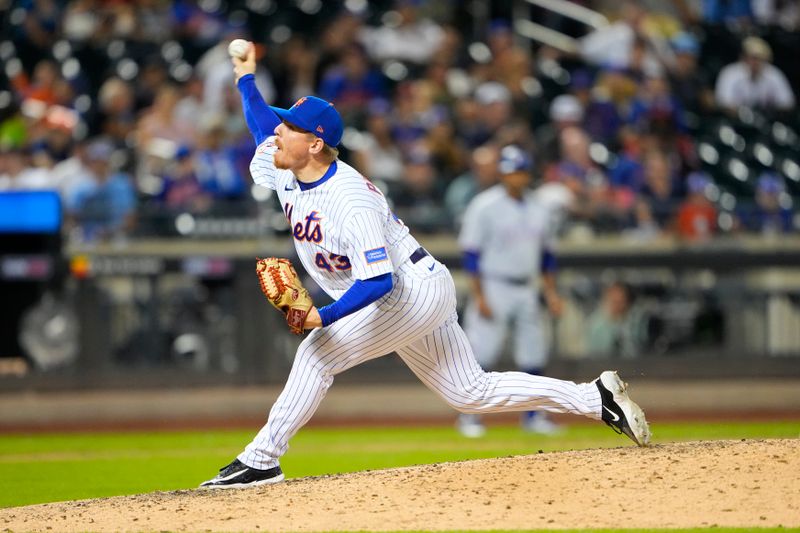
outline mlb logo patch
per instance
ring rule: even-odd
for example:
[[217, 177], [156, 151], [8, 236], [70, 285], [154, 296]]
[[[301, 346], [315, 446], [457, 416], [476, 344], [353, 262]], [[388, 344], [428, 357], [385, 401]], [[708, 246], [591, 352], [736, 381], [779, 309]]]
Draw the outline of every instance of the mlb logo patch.
[[364, 253], [367, 264], [371, 264], [387, 260], [388, 258], [387, 252], [385, 247], [378, 248], [365, 251]]

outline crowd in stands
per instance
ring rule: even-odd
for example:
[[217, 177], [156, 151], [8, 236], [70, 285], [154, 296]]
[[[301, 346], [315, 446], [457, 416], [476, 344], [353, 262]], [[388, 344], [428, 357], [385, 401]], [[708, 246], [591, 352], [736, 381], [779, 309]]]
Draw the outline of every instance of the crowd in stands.
[[513, 2], [489, 2], [482, 18], [459, 2], [410, 0], [382, 1], [160, 0], [5, 0], [0, 48], [0, 190], [52, 188], [60, 190], [73, 238], [90, 240], [170, 230], [151, 221], [184, 213], [200, 216], [223, 212], [251, 218], [269, 197], [253, 193], [247, 167], [255, 145], [244, 123], [227, 50], [228, 41], [239, 36], [256, 42], [259, 61], [257, 84], [269, 104], [288, 106], [300, 97], [312, 93], [334, 102], [347, 124], [342, 156], [383, 189], [401, 218], [419, 231], [454, 231], [470, 198], [496, 182], [498, 149], [512, 142], [529, 152], [536, 163], [535, 179], [542, 201], [564, 210], [564, 232], [578, 227], [648, 240], [666, 233], [701, 241], [725, 232], [789, 233], [797, 230], [795, 199], [800, 192], [800, 149], [795, 97], [800, 86], [800, 8], [797, 2], [774, 0], [700, 0], [631, 2], [575, 1], [607, 15], [611, 24], [590, 29], [530, 7], [529, 16], [575, 38], [574, 51], [520, 39], [511, 18]]

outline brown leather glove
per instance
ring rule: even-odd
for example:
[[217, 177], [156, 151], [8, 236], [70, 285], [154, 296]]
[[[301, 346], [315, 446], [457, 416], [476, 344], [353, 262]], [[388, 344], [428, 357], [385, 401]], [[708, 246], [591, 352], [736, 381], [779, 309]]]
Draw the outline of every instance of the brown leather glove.
[[285, 315], [290, 331], [295, 334], [300, 335], [304, 332], [304, 326], [307, 316], [313, 305], [313, 301], [308, 291], [304, 288], [296, 271], [289, 260], [281, 258], [272, 257], [257, 259], [256, 271], [261, 289], [271, 304]]

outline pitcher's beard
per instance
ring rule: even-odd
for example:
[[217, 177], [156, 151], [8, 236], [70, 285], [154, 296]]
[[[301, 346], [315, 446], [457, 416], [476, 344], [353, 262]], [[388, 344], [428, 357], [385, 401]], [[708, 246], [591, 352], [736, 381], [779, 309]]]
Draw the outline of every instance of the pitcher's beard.
[[274, 165], [277, 169], [286, 170], [289, 168], [281, 154], [280, 149], [275, 152], [273, 157], [273, 161]]

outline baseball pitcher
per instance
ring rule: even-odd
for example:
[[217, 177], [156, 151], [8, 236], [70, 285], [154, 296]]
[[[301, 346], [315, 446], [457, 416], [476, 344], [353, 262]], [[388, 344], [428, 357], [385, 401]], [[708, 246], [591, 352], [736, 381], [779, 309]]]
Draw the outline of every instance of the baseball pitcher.
[[292, 436], [312, 417], [337, 374], [363, 362], [395, 351], [423, 383], [459, 411], [472, 413], [535, 410], [577, 414], [604, 421], [642, 446], [649, 442], [649, 430], [642, 411], [627, 395], [626, 386], [615, 372], [606, 371], [594, 382], [580, 384], [517, 372], [485, 373], [476, 361], [468, 341], [457, 320], [455, 287], [447, 269], [424, 249], [389, 208], [382, 193], [354, 169], [339, 159], [336, 147], [342, 138], [343, 122], [332, 104], [313, 96], [301, 98], [289, 110], [266, 106], [254, 83], [255, 53], [251, 43], [243, 56], [232, 56], [237, 87], [240, 91], [246, 122], [258, 145], [249, 169], [256, 183], [275, 190], [292, 229], [292, 238], [304, 270], [336, 301], [318, 309], [302, 291], [302, 287], [288, 264], [270, 260], [256, 266], [258, 279], [270, 302], [283, 312], [291, 329], [311, 330], [297, 350], [286, 385], [272, 407], [265, 425], [236, 459], [200, 486], [212, 488], [245, 487], [277, 482], [283, 479], [280, 461]]

